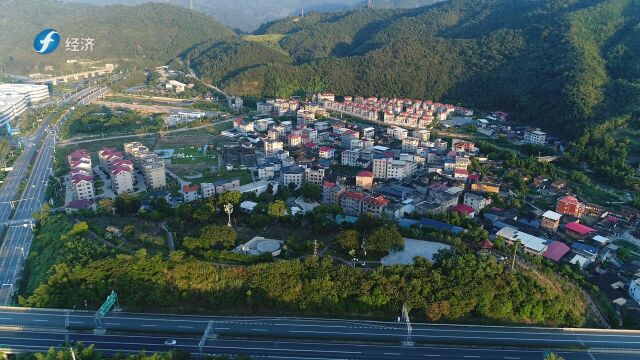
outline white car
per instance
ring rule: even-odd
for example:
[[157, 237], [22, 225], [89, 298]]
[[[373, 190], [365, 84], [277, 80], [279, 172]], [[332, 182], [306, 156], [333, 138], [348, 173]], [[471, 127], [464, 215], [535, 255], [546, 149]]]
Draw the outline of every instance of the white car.
[[177, 342], [175, 339], [166, 339], [164, 343], [165, 345], [174, 346], [178, 343]]

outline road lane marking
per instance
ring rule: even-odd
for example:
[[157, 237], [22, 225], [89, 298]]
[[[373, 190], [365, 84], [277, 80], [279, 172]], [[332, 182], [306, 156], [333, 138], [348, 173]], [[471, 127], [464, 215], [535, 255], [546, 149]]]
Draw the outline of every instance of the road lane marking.
[[34, 322], [48, 322], [48, 320], [44, 319], [33, 319]]
[[215, 328], [215, 330], [230, 330], [230, 328]]
[[466, 358], [481, 358], [481, 356], [473, 355], [466, 355], [462, 357]]
[[252, 328], [251, 330], [253, 331], [266, 332], [269, 330], [263, 329], [258, 329]]
[[193, 328], [193, 326], [189, 326], [179, 325], [178, 328]]
[[439, 357], [442, 355], [436, 354], [426, 354], [423, 356], [428, 357]]
[[0, 320], [13, 320], [13, 318], [0, 318]]
[[70, 320], [69, 323], [82, 324], [84, 324], [84, 321], [74, 321]]
[[155, 327], [158, 325], [152, 324], [142, 324], [141, 327]]
[[505, 356], [504, 359], [518, 360], [522, 358], [519, 357], [511, 357]]
[[105, 325], [113, 325], [117, 326], [121, 324], [119, 323], [105, 323]]
[[386, 352], [385, 354], [384, 352], [384, 355], [399, 356], [402, 354], [400, 353], [390, 353]]

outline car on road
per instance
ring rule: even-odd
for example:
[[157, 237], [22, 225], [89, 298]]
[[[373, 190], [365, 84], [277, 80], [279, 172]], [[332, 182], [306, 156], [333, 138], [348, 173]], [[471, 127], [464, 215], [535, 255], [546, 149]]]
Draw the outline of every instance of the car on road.
[[164, 343], [165, 345], [174, 346], [178, 343], [177, 342], [175, 339], [166, 339]]

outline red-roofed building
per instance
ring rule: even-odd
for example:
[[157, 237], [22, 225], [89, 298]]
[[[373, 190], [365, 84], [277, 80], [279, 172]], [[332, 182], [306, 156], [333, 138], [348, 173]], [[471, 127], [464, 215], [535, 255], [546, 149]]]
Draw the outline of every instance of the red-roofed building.
[[570, 222], [565, 225], [564, 228], [567, 234], [568, 235], [574, 238], [584, 238], [589, 235], [596, 233], [596, 230], [590, 227], [580, 223], [576, 222]]
[[128, 160], [117, 160], [113, 162], [110, 170], [110, 174], [111, 186], [113, 190], [117, 195], [134, 191], [134, 187], [133, 183], [134, 177], [133, 165], [132, 161]]
[[494, 245], [490, 240], [486, 239], [481, 243], [481, 245], [480, 246], [482, 250], [491, 250], [494, 246]]
[[455, 205], [452, 209], [453, 212], [456, 212], [464, 215], [468, 217], [473, 218], [475, 215], [475, 211], [473, 207], [464, 204]]
[[65, 213], [70, 214], [77, 211], [90, 209], [94, 211], [96, 210], [96, 205], [95, 200], [91, 199], [83, 199], [79, 200], [73, 200], [66, 205], [65, 206]]
[[469, 174], [468, 170], [464, 169], [455, 169], [454, 172], [454, 178], [457, 179], [463, 180], [467, 180]]
[[197, 200], [199, 197], [199, 185], [197, 184], [193, 184], [189, 185], [184, 185], [182, 188], [182, 192], [184, 200], [188, 202]]
[[328, 181], [324, 181], [323, 186], [322, 203], [330, 205], [338, 205], [340, 201], [340, 195], [345, 191], [343, 187], [333, 182]]
[[543, 254], [544, 257], [550, 259], [554, 261], [558, 261], [570, 251], [570, 247], [562, 242], [556, 241], [552, 241], [548, 246], [546, 251]]
[[584, 209], [584, 205], [580, 203], [578, 199], [572, 196], [568, 195], [559, 199], [557, 203], [556, 212], [567, 215], [578, 217], [582, 216]]
[[357, 173], [356, 178], [356, 187], [363, 188], [361, 189], [371, 190], [373, 186], [374, 176], [373, 172], [367, 171], [361, 171]]
[[389, 204], [389, 200], [388, 200], [382, 196], [375, 197], [359, 191], [346, 191], [340, 195], [340, 204], [345, 214], [348, 215], [358, 216], [364, 213], [370, 214], [374, 216], [381, 216], [384, 212], [385, 207]]
[[326, 146], [324, 146], [320, 148], [319, 153], [319, 157], [325, 159], [333, 159], [334, 157], [335, 151], [333, 148]]

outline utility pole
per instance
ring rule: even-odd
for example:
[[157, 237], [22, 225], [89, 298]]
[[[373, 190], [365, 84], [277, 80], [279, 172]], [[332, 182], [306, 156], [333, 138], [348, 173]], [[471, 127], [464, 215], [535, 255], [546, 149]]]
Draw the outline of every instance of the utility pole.
[[514, 251], [512, 260], [512, 264], [511, 269], [514, 270], [515, 268], [515, 263], [517, 251], [518, 241], [514, 242]]

